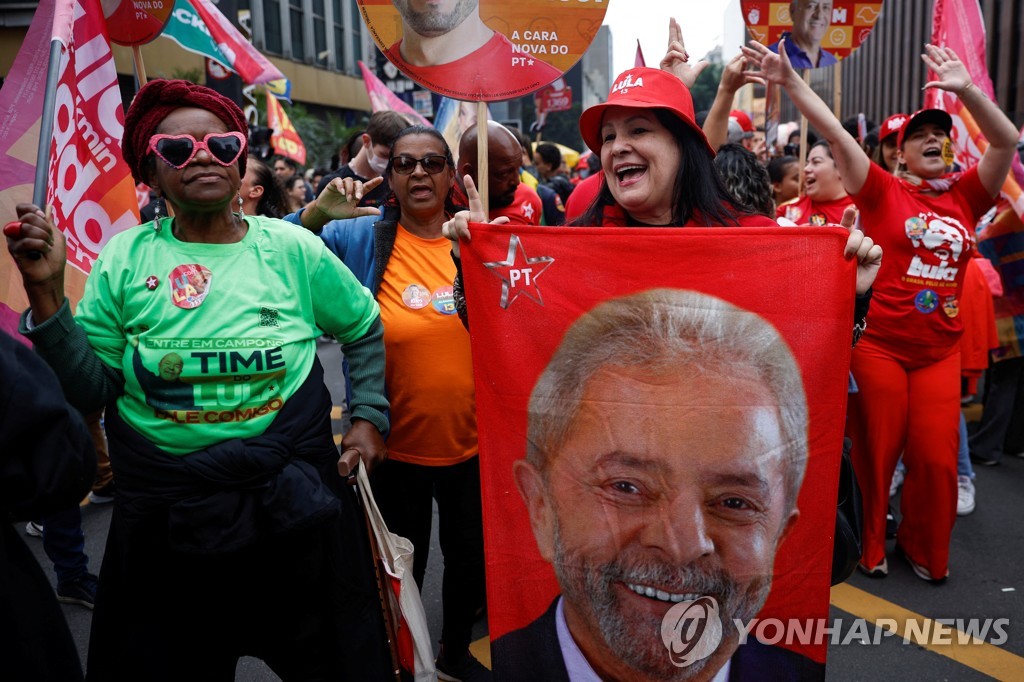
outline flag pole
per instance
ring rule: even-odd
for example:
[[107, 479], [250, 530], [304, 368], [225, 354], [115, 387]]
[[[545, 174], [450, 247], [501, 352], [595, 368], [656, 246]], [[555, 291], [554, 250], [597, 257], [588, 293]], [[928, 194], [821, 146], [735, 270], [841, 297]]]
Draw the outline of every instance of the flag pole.
[[489, 220], [489, 181], [488, 177], [489, 171], [488, 132], [487, 103], [481, 99], [477, 104], [477, 114], [476, 118], [477, 132], [477, 165], [478, 191], [485, 216], [485, 222]]
[[52, 133], [54, 125], [55, 106], [57, 83], [59, 77], [60, 61], [63, 44], [59, 38], [52, 38], [50, 44], [50, 51], [40, 127], [40, 133], [37, 153], [32, 203], [41, 208], [45, 203], [48, 186], [49, 162], [50, 146], [53, 140]]
[[140, 88], [145, 85], [148, 81], [142, 54], [141, 51], [141, 45], [135, 43], [132, 47], [133, 60], [139, 87]]

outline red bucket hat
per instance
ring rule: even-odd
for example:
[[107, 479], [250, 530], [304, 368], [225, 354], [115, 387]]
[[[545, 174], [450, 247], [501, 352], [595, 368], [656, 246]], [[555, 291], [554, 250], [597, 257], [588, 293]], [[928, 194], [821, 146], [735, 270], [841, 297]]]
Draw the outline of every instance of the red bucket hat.
[[587, 108], [580, 117], [579, 126], [583, 141], [596, 154], [600, 154], [601, 146], [600, 130], [605, 110], [609, 107], [617, 106], [642, 109], [657, 108], [666, 110], [695, 132], [713, 157], [715, 153], [695, 119], [692, 97], [684, 84], [672, 74], [654, 68], [640, 67], [625, 71], [617, 77], [606, 102]]
[[949, 137], [952, 127], [952, 117], [946, 112], [939, 109], [922, 109], [911, 115], [903, 124], [898, 135], [897, 143], [897, 147], [901, 149], [903, 148], [905, 138], [915, 129], [927, 123], [931, 123], [940, 126]]

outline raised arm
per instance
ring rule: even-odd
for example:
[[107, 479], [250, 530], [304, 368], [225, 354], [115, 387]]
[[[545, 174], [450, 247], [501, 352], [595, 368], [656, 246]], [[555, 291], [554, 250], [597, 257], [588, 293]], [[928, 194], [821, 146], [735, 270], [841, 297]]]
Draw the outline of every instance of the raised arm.
[[1007, 177], [1016, 151], [1018, 133], [1010, 119], [971, 81], [969, 72], [952, 49], [939, 47], [928, 44], [921, 59], [935, 75], [936, 80], [928, 82], [925, 86], [955, 93], [974, 118], [989, 144], [978, 164], [979, 180], [992, 197], [996, 195]]
[[728, 121], [735, 95], [739, 88], [746, 84], [744, 69], [746, 65], [746, 59], [742, 54], [738, 54], [724, 67], [715, 99], [703, 124], [703, 131], [713, 149], [717, 151], [728, 139]]
[[829, 143], [845, 189], [850, 194], [858, 194], [866, 181], [871, 162], [856, 140], [844, 128], [828, 106], [792, 68], [785, 50], [784, 40], [780, 42], [778, 55], [756, 41], [751, 41], [749, 45], [742, 48], [744, 56], [754, 65], [758, 67], [758, 71], [744, 73], [747, 81], [765, 84], [771, 82], [783, 87], [799, 111], [807, 118], [809, 122]]

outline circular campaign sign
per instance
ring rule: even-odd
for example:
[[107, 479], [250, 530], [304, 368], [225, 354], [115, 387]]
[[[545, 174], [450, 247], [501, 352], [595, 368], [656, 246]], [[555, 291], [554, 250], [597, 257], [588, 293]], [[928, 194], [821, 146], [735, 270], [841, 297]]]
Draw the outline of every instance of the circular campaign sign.
[[787, 54], [793, 67], [799, 69], [814, 68], [831, 66], [846, 58], [866, 40], [881, 13], [883, 2], [864, 2], [853, 0], [794, 0], [787, 2], [764, 0], [742, 0], [741, 8], [747, 30], [751, 37], [776, 52], [781, 38], [785, 37]]
[[175, 4], [174, 0], [102, 0], [101, 4], [106, 21], [110, 40], [120, 45], [131, 46], [141, 45], [151, 41], [161, 34], [170, 17]]
[[357, 0], [363, 17], [377, 45], [392, 64], [414, 81], [440, 95], [467, 101], [499, 101], [523, 96], [547, 85], [558, 78], [581, 58], [601, 26], [609, 0], [397, 0]]

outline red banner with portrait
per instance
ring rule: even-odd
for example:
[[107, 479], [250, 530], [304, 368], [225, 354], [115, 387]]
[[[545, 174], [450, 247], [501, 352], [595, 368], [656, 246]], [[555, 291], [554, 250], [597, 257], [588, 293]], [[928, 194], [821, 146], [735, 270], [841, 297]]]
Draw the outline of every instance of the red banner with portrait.
[[822, 679], [826, 652], [830, 575], [853, 318], [855, 263], [841, 257], [848, 233], [836, 228], [685, 229], [543, 228], [472, 225], [472, 241], [461, 246], [474, 361], [486, 548], [489, 623], [495, 679], [529, 679], [532, 670], [580, 670], [580, 664], [626, 680], [689, 665], [731, 670], [747, 680], [766, 667], [792, 671], [791, 679]]

